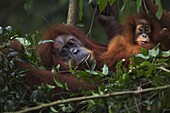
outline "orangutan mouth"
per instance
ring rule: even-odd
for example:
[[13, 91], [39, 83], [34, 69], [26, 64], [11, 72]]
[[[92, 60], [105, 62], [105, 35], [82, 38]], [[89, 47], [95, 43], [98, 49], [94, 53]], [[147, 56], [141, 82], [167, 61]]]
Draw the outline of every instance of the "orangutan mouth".
[[84, 60], [83, 58], [81, 62], [79, 65], [81, 65], [86, 62], [88, 61], [88, 58], [89, 60], [91, 56], [90, 52], [85, 58], [84, 56]]

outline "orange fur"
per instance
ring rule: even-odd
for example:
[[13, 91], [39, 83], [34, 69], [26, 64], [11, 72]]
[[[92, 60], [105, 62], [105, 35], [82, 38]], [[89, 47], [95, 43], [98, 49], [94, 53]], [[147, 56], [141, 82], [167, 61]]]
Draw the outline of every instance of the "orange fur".
[[[67, 83], [69, 89], [74, 92], [79, 91], [80, 88], [85, 88], [83, 89], [89, 90], [94, 89], [97, 85], [97, 83], [91, 84], [81, 79], [76, 77], [76, 76], [69, 72], [59, 72], [55, 74], [48, 70], [43, 70], [37, 67], [35, 67], [31, 64], [26, 62], [16, 61], [15, 64], [16, 68], [19, 68], [24, 70], [27, 69], [25, 78], [28, 85], [31, 87], [38, 85], [39, 85], [42, 83], [46, 83], [51, 85], [55, 85], [54, 78], [58, 79], [60, 82], [64, 84]], [[56, 26], [44, 36], [46, 40], [54, 40], [58, 35], [63, 34], [73, 35], [81, 41], [87, 49], [91, 50], [94, 54], [94, 56], [97, 61], [100, 60], [101, 55], [105, 50], [106, 52], [106, 46], [101, 45], [96, 43], [87, 37], [86, 36], [82, 31], [75, 27], [66, 25], [60, 25]], [[61, 70], [68, 69], [69, 67], [65, 65], [57, 53], [56, 54], [52, 53], [52, 43], [48, 42], [50, 43], [40, 44], [38, 47], [38, 51], [40, 55], [40, 57], [44, 66], [49, 67], [56, 66], [57, 64], [61, 64]], [[10, 48], [14, 49], [14, 51], [20, 52], [24, 52], [24, 50], [23, 45], [16, 41], [12, 40], [10, 43]], [[53, 92], [56, 94], [60, 94], [65, 93], [65, 90], [59, 87], [57, 87]], [[4, 51], [5, 54], [8, 55], [9, 51]], [[63, 95], [56, 95], [56, 98], [58, 98]], [[101, 63], [96, 63], [99, 64]]]
[[[48, 33], [44, 35], [44, 39], [42, 40], [54, 40], [57, 36], [62, 35], [73, 35], [77, 38], [83, 43], [86, 48], [92, 51], [96, 60], [99, 60], [101, 55], [105, 50], [106, 52], [106, 46], [97, 43], [88, 38], [81, 30], [73, 26], [67, 25], [56, 25], [58, 26], [54, 26]], [[63, 62], [58, 54], [59, 53], [55, 53], [55, 55], [52, 51], [53, 46], [51, 45], [54, 43], [46, 43], [44, 44], [40, 44], [38, 47], [38, 52], [40, 56], [40, 58], [42, 62], [45, 67], [50, 68], [53, 66], [57, 66], [59, 63], [61, 66], [61, 70], [65, 70], [70, 69], [67, 67], [69, 66], [64, 63], [66, 62]]]
[[[148, 50], [156, 46], [156, 44], [153, 40], [154, 34], [155, 33], [157, 32], [159, 28], [155, 26], [156, 25], [152, 23], [147, 15], [143, 14], [136, 14], [131, 16], [130, 16], [125, 23], [124, 30], [123, 34], [115, 37], [111, 40], [108, 46], [108, 50], [102, 55], [102, 58], [110, 68], [114, 70], [113, 68], [120, 60], [125, 59], [124, 63], [126, 66], [129, 62], [129, 58], [133, 56], [135, 54], [137, 54], [141, 52], [141, 48], [144, 48]], [[138, 45], [135, 41], [135, 31], [137, 24], [138, 26], [138, 21], [139, 19], [143, 19], [148, 21], [150, 24], [152, 28], [152, 36], [150, 38], [150, 42], [143, 45]]]

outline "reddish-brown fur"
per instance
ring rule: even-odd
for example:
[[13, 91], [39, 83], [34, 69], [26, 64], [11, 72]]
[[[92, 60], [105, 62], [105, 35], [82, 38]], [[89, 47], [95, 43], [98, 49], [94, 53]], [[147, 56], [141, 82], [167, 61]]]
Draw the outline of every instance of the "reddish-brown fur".
[[[85, 82], [84, 83], [81, 79], [80, 81], [75, 77], [77, 76], [74, 76], [68, 72], [63, 72], [65, 73], [61, 72], [60, 74], [60, 72], [56, 74], [51, 73], [51, 71], [39, 69], [40, 68], [35, 67], [29, 63], [25, 62], [15, 62], [15, 66], [19, 68], [26, 69], [31, 69], [27, 71], [28, 76], [27, 77], [28, 81], [27, 79], [28, 84], [30, 84], [30, 86], [36, 85], [41, 83], [43, 82], [48, 83], [54, 85], [54, 81], [53, 81], [55, 77], [60, 81], [64, 83], [66, 82], [70, 86], [71, 90], [76, 91], [77, 89], [77, 87], [79, 87], [78, 83], [81, 82], [81, 84], [84, 88], [88, 89], [93, 86], [88, 85], [84, 86]], [[18, 41], [12, 40], [11, 40], [10, 44], [10, 48], [13, 48], [15, 51], [20, 52], [24, 52], [22, 44], [21, 45]], [[75, 86], [76, 87], [71, 87], [71, 86]], [[6, 52], [5, 52], [6, 54], [8, 53]], [[73, 83], [75, 84], [72, 84]]]
[[[113, 69], [114, 67], [120, 60], [125, 59], [124, 63], [126, 66], [129, 62], [129, 58], [133, 56], [135, 54], [137, 54], [141, 52], [141, 48], [150, 49], [156, 46], [156, 44], [153, 40], [153, 36], [154, 38], [156, 34], [159, 34], [156, 32], [160, 31], [161, 28], [155, 24], [151, 21], [149, 16], [145, 14], [136, 14], [131, 16], [130, 16], [125, 23], [124, 29], [124, 33], [113, 38], [110, 42], [108, 46], [108, 50], [102, 55], [103, 61], [105, 61], [110, 68]], [[140, 19], [144, 19], [148, 21], [149, 21], [150, 25], [151, 25], [152, 33], [152, 37], [150, 37], [150, 42], [142, 46], [141, 46], [136, 43], [135, 42], [135, 31], [136, 27], [138, 24], [138, 22], [136, 22]]]
[[[106, 51], [106, 46], [104, 46], [95, 42], [90, 39], [79, 29], [73, 26], [67, 25], [58, 25], [53, 28], [44, 36], [44, 40], [54, 40], [57, 36], [65, 34], [66, 35], [73, 35], [77, 38], [83, 43], [86, 48], [92, 51], [93, 51], [94, 56], [97, 61], [99, 59], [101, 54], [105, 51]], [[42, 62], [44, 66], [48, 67], [46, 68], [51, 68], [53, 66], [57, 66], [59, 64], [61, 65], [61, 69], [64, 70], [68, 69], [68, 65], [65, 65], [65, 64], [61, 59], [58, 54], [53, 54], [52, 51], [52, 43], [46, 43], [44, 44], [40, 44], [38, 47], [38, 52], [40, 56]]]
[[[168, 28], [170, 31], [170, 14], [165, 10], [163, 10], [163, 13], [160, 19], [160, 24], [161, 22], [162, 26]], [[152, 14], [156, 14], [157, 10], [158, 10], [158, 6], [152, 1], [154, 0], [144, 0], [145, 3], [147, 8]]]
[[[16, 63], [15, 61], [15, 66], [18, 68], [24, 69], [28, 69], [26, 72], [27, 75], [26, 76], [25, 75], [27, 84], [31, 87], [36, 85], [40, 85], [42, 83], [46, 83], [51, 85], [55, 85], [54, 78], [56, 78], [62, 83], [67, 83], [68, 87], [70, 90], [75, 92], [79, 90], [79, 88], [83, 88], [89, 90], [94, 89], [97, 85], [97, 83], [91, 84], [83, 80], [78, 78], [74, 75], [69, 72], [59, 72], [55, 74], [53, 72], [52, 74], [50, 70], [43, 70], [33, 66], [30, 63], [17, 61]], [[106, 46], [101, 45], [94, 42], [85, 35], [82, 31], [75, 27], [67, 25], [60, 25], [56, 26], [46, 35], [44, 37], [45, 40], [53, 40], [59, 35], [64, 34], [69, 35], [73, 35], [81, 41], [87, 49], [89, 49], [94, 52], [94, 56], [97, 61], [100, 60], [101, 54], [107, 49]], [[49, 42], [44, 44], [39, 45], [38, 50], [41, 59], [43, 64], [47, 67], [50, 68], [53, 66], [56, 66], [57, 64], [61, 64], [61, 69], [63, 70], [68, 69], [68, 66], [64, 64], [59, 56], [52, 53], [52, 43]], [[10, 45], [11, 48], [18, 52], [23, 52], [24, 50], [22, 45], [18, 42], [14, 40], [11, 40]], [[60, 94], [65, 92], [65, 90], [61, 88], [57, 87], [56, 89], [55, 87], [54, 93], [60, 93]], [[8, 54], [8, 51], [4, 51], [5, 54]], [[96, 64], [100, 64], [99, 62]]]
[[[169, 50], [170, 48], [170, 31], [169, 33], [170, 29], [170, 15], [164, 8], [163, 13], [159, 21], [155, 16], [155, 15], [158, 10], [158, 6], [152, 1], [154, 0], [145, 0], [143, 1], [146, 5], [148, 11], [149, 9], [150, 14], [152, 14], [153, 18], [157, 20], [157, 24], [159, 24], [162, 28], [162, 30], [159, 38], [155, 39], [155, 41], [163, 43], [162, 44], [162, 45], [161, 49], [164, 50]], [[163, 31], [163, 28], [166, 28], [166, 30], [164, 29]], [[145, 10], [145, 7], [144, 8]]]
[[[30, 88], [34, 88], [32, 87], [39, 85], [43, 83], [52, 85], [56, 86], [54, 79], [55, 79], [64, 84], [67, 83], [68, 87], [71, 91], [76, 92], [81, 88], [88, 90], [90, 90], [94, 89], [97, 85], [98, 84], [91, 84], [87, 82], [77, 78], [76, 76], [68, 72], [56, 73], [52, 73], [51, 71], [47, 70], [43, 70], [36, 67], [34, 67], [30, 64], [25, 62], [15, 62], [15, 66], [21, 69], [27, 69], [25, 79], [26, 79], [26, 83]], [[51, 97], [50, 99], [57, 99], [61, 97], [65, 92], [66, 90], [59, 87], [56, 87], [53, 91], [53, 92], [55, 95], [55, 97]]]

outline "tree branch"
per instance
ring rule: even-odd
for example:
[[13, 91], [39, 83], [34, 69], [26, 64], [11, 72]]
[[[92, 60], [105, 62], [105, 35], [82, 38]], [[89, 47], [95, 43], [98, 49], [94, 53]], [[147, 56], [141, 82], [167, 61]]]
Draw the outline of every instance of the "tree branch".
[[83, 101], [91, 99], [106, 98], [108, 98], [114, 96], [126, 95], [131, 94], [138, 94], [148, 92], [159, 90], [161, 90], [165, 89], [170, 88], [170, 84], [168, 85], [162, 86], [154, 88], [149, 88], [141, 90], [131, 91], [116, 92], [103, 95], [94, 95], [96, 96], [92, 95], [90, 96], [80, 97], [72, 98], [64, 100], [58, 100], [50, 103], [42, 104], [41, 105], [29, 108], [19, 111], [13, 113], [21, 113], [28, 112], [40, 109], [46, 107], [52, 106], [54, 105], [68, 103], [70, 102]]
[[76, 21], [76, 17], [77, 9], [78, 0], [69, 0], [69, 5], [67, 19], [67, 24], [70, 25], [75, 25]]
[[157, 68], [169, 73], [170, 73], [170, 70], [167, 69], [161, 66], [162, 67], [157, 67]]

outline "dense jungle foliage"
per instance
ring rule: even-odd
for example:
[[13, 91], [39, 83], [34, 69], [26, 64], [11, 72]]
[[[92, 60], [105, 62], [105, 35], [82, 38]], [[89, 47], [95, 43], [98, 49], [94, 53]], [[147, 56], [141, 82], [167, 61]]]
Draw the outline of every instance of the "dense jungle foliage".
[[[153, 49], [148, 51], [142, 48], [142, 53], [135, 55], [129, 59], [133, 62], [127, 67], [129, 68], [123, 66], [123, 60], [119, 62], [116, 66], [116, 70], [117, 71], [113, 72], [108, 69], [107, 65], [103, 65], [103, 67], [100, 71], [95, 69], [96, 64], [94, 63], [89, 69], [83, 70], [78, 70], [70, 68], [68, 71], [76, 75], [78, 79], [81, 78], [86, 81], [91, 82], [95, 82], [100, 80], [102, 84], [94, 90], [87, 91], [82, 89], [76, 93], [72, 92], [68, 89], [67, 84], [63, 84], [55, 80], [56, 85], [42, 84], [34, 88], [34, 90], [30, 89], [25, 83], [24, 75], [27, 70], [22, 70], [15, 67], [14, 63], [18, 56], [21, 56], [25, 62], [29, 62], [33, 64], [33, 65], [42, 69], [45, 69], [40, 62], [39, 56], [36, 51], [39, 39], [41, 38], [41, 34], [33, 27], [35, 26], [30, 26], [29, 32], [20, 30], [24, 27], [23, 23], [19, 28], [16, 24], [22, 24], [18, 21], [19, 22], [13, 21], [15, 26], [8, 26], [3, 25], [0, 29], [0, 112], [14, 112], [18, 111], [25, 112], [32, 112], [36, 109], [36, 112], [69, 112], [92, 113], [141, 113], [141, 111], [144, 113], [161, 113], [170, 112], [170, 51], [161, 51], [159, 48], [159, 44]], [[13, 9], [15, 5], [19, 7], [17, 3], [24, 4], [25, 9], [20, 10], [24, 12], [28, 12], [31, 16], [35, 7], [33, 7], [37, 2], [30, 0], [16, 1], [7, 0], [5, 3]], [[2, 49], [9, 49], [9, 41], [12, 39], [16, 39], [23, 43], [25, 48], [25, 52], [19, 54], [12, 50], [7, 56], [2, 52]], [[53, 96], [51, 90], [56, 87], [61, 87], [68, 91], [61, 100], [57, 100], [54, 102], [50, 102], [49, 97]], [[47, 14], [50, 15], [53, 15], [51, 10], [55, 10], [57, 3], [62, 6], [62, 4], [67, 4], [67, 1], [56, 2], [52, 0], [54, 2], [49, 2]], [[129, 9], [130, 12], [130, 8], [128, 4], [129, 0], [125, 0], [124, 5], [121, 7], [122, 15]], [[101, 12], [106, 5], [106, 2], [99, 0]], [[39, 24], [35, 24], [36, 28], [40, 28], [40, 23], [39, 19], [35, 21]], [[119, 0], [107, 0], [111, 5]], [[139, 4], [141, 0], [137, 0], [136, 11], [141, 4]], [[93, 75], [95, 79], [90, 79], [88, 75]], [[82, 9], [83, 5], [81, 5], [82, 0], [80, 0], [80, 9]], [[3, 15], [3, 22], [8, 23]], [[57, 73], [54, 68], [51, 73]], [[41, 2], [41, 4], [45, 4], [44, 0]], [[60, 17], [56, 16], [60, 21], [61, 22]], [[91, 3], [91, 0], [88, 0], [89, 4]], [[53, 4], [53, 7], [50, 7], [50, 4]], [[162, 11], [158, 12], [158, 18], [160, 13]], [[158, 4], [161, 0], [157, 0]], [[55, 19], [54, 19], [52, 23], [55, 23]], [[11, 58], [10, 56], [17, 56]], [[35, 29], [32, 32], [31, 29]], [[53, 67], [58, 69], [59, 67]], [[12, 3], [15, 3], [13, 6]], [[46, 10], [45, 8], [42, 10]], [[16, 16], [18, 18], [20, 17]]]

